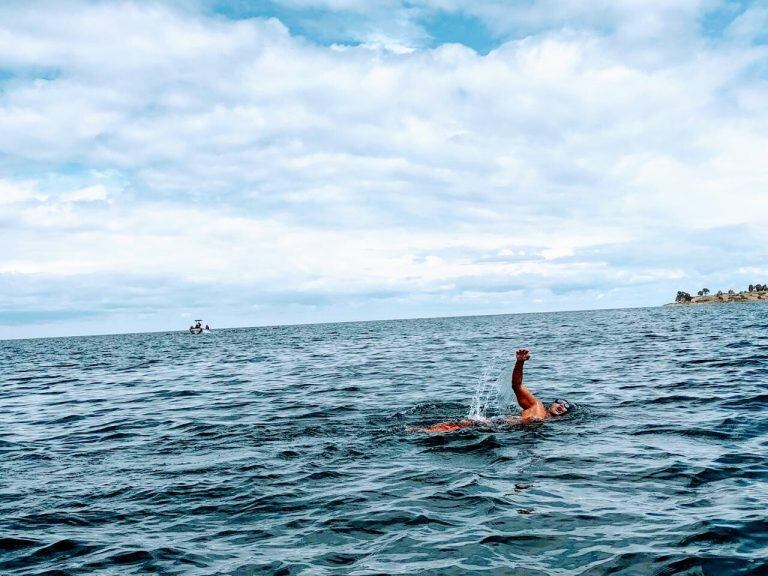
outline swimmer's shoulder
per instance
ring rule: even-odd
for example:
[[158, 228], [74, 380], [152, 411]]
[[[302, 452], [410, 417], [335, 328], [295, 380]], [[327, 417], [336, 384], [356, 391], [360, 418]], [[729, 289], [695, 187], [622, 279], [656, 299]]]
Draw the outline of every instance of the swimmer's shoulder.
[[527, 409], [522, 411], [520, 418], [524, 422], [534, 421], [546, 419], [548, 414], [541, 401], [537, 401], [537, 404]]

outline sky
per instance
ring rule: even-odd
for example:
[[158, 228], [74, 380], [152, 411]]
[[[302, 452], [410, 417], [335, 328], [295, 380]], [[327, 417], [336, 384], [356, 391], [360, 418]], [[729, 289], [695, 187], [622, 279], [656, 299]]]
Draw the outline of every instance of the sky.
[[768, 279], [768, 1], [671, 0], [482, 0], [62, 1], [6, 0], [0, 4], [0, 338], [185, 329], [197, 317], [216, 327], [664, 305], [679, 291], [739, 289]]

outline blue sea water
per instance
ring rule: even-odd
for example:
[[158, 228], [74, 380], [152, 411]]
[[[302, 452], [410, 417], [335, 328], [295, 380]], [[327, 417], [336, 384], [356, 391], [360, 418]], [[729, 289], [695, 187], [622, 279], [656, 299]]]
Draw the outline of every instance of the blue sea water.
[[[0, 342], [0, 574], [235, 574], [276, 574], [755, 575], [768, 573], [768, 305], [726, 305], [373, 322], [222, 330], [203, 337], [181, 332]], [[544, 400], [562, 396], [579, 404], [573, 415], [533, 425], [469, 429], [449, 434], [410, 433], [406, 428], [474, 414], [488, 416], [519, 412], [507, 387], [516, 347], [531, 348], [525, 383]]]

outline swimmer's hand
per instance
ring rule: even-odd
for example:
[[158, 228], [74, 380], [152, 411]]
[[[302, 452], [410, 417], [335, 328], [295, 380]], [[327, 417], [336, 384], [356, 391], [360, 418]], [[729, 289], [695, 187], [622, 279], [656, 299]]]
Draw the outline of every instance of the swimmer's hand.
[[524, 362], [530, 359], [530, 352], [526, 349], [519, 349], [516, 353], [516, 360], [519, 362]]

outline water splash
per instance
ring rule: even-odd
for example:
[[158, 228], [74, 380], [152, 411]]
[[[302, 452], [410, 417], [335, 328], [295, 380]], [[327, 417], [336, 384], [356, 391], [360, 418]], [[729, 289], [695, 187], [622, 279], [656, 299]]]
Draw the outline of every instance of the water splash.
[[489, 409], [495, 408], [498, 409], [504, 403], [501, 385], [501, 376], [497, 367], [499, 361], [499, 357], [494, 357], [484, 369], [478, 382], [471, 403], [467, 418], [482, 421], [488, 418]]

